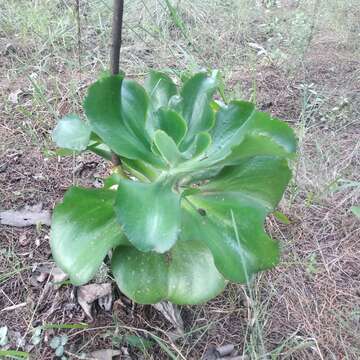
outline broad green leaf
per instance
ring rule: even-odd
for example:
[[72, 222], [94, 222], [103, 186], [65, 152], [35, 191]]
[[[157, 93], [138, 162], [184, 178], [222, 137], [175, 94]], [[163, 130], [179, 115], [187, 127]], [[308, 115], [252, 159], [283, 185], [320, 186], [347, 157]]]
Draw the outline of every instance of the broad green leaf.
[[[263, 224], [266, 213], [263, 208], [246, 197], [239, 195], [227, 195], [216, 195], [205, 197], [190, 198], [191, 204], [195, 209], [188, 205], [184, 205], [182, 239], [201, 239], [209, 248], [213, 255], [216, 266], [226, 279], [236, 282], [247, 283], [255, 272], [269, 268], [277, 264], [278, 260], [278, 244], [270, 239], [263, 230]], [[239, 221], [232, 225], [232, 214]], [[236, 232], [239, 232], [239, 241], [237, 241]]]
[[233, 101], [228, 105], [222, 108], [220, 108], [216, 115], [216, 119], [215, 124], [211, 132], [212, 144], [211, 148], [211, 152], [215, 152], [229, 146], [232, 142], [233, 137], [242, 125], [254, 114], [255, 108], [253, 104], [249, 102], [241, 101]]
[[254, 156], [269, 155], [292, 158], [295, 154], [296, 148], [296, 139], [292, 129], [285, 123], [277, 119], [271, 118], [268, 114], [264, 113], [256, 112], [246, 125], [245, 125], [241, 135], [243, 140], [232, 148], [231, 153], [225, 160], [226, 164], [235, 164], [242, 159], [245, 158]]
[[127, 177], [123, 170], [121, 166], [117, 166], [112, 169], [111, 173], [108, 177], [104, 179], [104, 188], [107, 189], [117, 189], [119, 184], [120, 184], [121, 180], [126, 179]]
[[219, 273], [214, 265], [214, 261], [208, 248], [200, 242], [192, 241], [178, 241], [170, 251], [164, 254], [159, 254], [152, 252], [143, 253], [131, 247], [118, 247], [115, 252], [112, 259], [112, 270], [116, 281], [121, 291], [126, 295], [138, 303], [149, 304], [156, 303], [163, 300], [168, 300], [176, 304], [197, 304], [202, 303], [212, 298], [220, 293], [225, 288], [225, 282], [223, 278]]
[[243, 159], [256, 156], [264, 156], [269, 155], [283, 157], [291, 157], [296, 153], [290, 152], [285, 148], [283, 146], [276, 143], [272, 137], [254, 134], [250, 134], [245, 136], [242, 142], [238, 145], [233, 147], [230, 155], [223, 161], [227, 165], [231, 165], [236, 164]]
[[293, 156], [296, 150], [296, 140], [293, 131], [287, 124], [276, 119], [271, 118], [269, 114], [255, 111], [251, 103], [239, 101], [234, 101], [227, 106], [221, 109], [217, 114], [216, 123], [212, 131], [212, 145], [207, 152], [207, 164], [226, 160], [221, 164], [226, 165], [236, 164], [244, 158], [261, 155], [272, 155], [276, 156], [289, 157]]
[[281, 199], [284, 191], [291, 177], [291, 172], [285, 159], [268, 156], [260, 156], [244, 160], [235, 166], [230, 166], [226, 167], [208, 183], [201, 186], [201, 190], [207, 193], [236, 192], [240, 192], [251, 197], [256, 201], [261, 202], [267, 209], [271, 210], [275, 208]]
[[176, 144], [172, 138], [165, 132], [161, 130], [156, 130], [154, 137], [154, 143], [157, 149], [167, 164], [171, 167], [173, 167], [184, 160], [184, 158], [179, 151]]
[[297, 142], [293, 131], [285, 122], [280, 120], [276, 118], [272, 118], [269, 114], [262, 112], [256, 112], [256, 116], [254, 116], [253, 121], [249, 125], [250, 128], [249, 131], [253, 135], [263, 136], [267, 136], [273, 138], [275, 143], [283, 148], [286, 153], [290, 154], [294, 154], [296, 150]]
[[143, 88], [131, 81], [123, 81], [122, 76], [112, 76], [110, 77], [101, 79], [91, 85], [84, 103], [84, 108], [93, 130], [111, 149], [119, 155], [131, 159], [136, 159], [144, 161], [157, 166], [161, 166], [161, 161], [152, 154], [149, 141], [145, 129], [145, 121], [148, 104], [148, 100], [145, 92]]
[[122, 160], [123, 168], [133, 176], [141, 181], [146, 182], [153, 181], [157, 179], [159, 174], [159, 171], [150, 165], [140, 160], [134, 160], [122, 158]]
[[264, 113], [253, 111], [253, 107], [250, 103], [244, 102], [236, 101], [221, 109], [217, 114], [217, 123], [212, 131], [212, 142], [200, 161], [191, 161], [190, 165], [186, 163], [180, 165], [181, 169], [185, 172], [193, 174], [192, 178], [197, 179], [205, 179], [211, 177], [218, 172], [225, 166], [234, 165], [252, 157], [269, 155], [287, 158], [291, 158], [295, 155], [296, 145], [296, 138], [291, 128], [287, 124], [276, 119], [272, 119], [269, 115]]
[[211, 143], [211, 138], [208, 132], [202, 132], [198, 134], [197, 134], [193, 142], [188, 149], [184, 152], [184, 156], [190, 159], [195, 158], [204, 153]]
[[163, 73], [155, 71], [150, 71], [150, 72], [145, 81], [144, 87], [151, 101], [153, 111], [157, 111], [161, 107], [167, 107], [171, 97], [177, 94], [177, 90], [176, 86], [173, 82], [170, 77]]
[[117, 196], [115, 206], [115, 210], [118, 220], [130, 242], [140, 251], [155, 251], [161, 253], [168, 251], [176, 242], [180, 229], [180, 196], [173, 192], [170, 184], [165, 182], [145, 183], [122, 180], [117, 191]]
[[179, 114], [183, 113], [182, 112], [182, 107], [183, 101], [182, 97], [178, 95], [175, 95], [171, 97], [169, 101], [168, 107]]
[[201, 240], [209, 247], [213, 254], [216, 266], [226, 279], [241, 282], [247, 282], [255, 272], [272, 267], [278, 262], [279, 252], [277, 242], [273, 241], [264, 231], [264, 221], [267, 214], [272, 211], [277, 204], [290, 178], [290, 173], [285, 160], [271, 157], [256, 157], [243, 162], [237, 166], [224, 168], [212, 181], [200, 187], [201, 194], [195, 194], [186, 198], [183, 204], [181, 239], [190, 240]]
[[200, 132], [208, 131], [213, 126], [215, 118], [214, 113], [210, 105], [211, 99], [217, 87], [217, 79], [204, 73], [198, 73], [187, 81], [184, 85], [181, 91], [182, 103], [182, 114], [188, 126], [188, 131], [181, 145], [181, 150], [185, 151], [194, 140], [196, 135]]
[[92, 143], [103, 143], [103, 141], [96, 133], [92, 132], [91, 132], [90, 136], [90, 140], [94, 142]]
[[71, 150], [78, 151], [82, 151], [86, 149], [89, 143], [91, 130], [90, 126], [80, 119], [77, 115], [69, 114], [58, 121], [52, 135], [54, 141], [58, 147]]
[[128, 243], [122, 233], [120, 226], [117, 222], [113, 208], [116, 192], [110, 190], [96, 189], [86, 189], [73, 187], [66, 192], [63, 202], [57, 205], [54, 210], [52, 219], [51, 238], [50, 243], [53, 256], [58, 266], [64, 270], [70, 277], [73, 284], [80, 285], [89, 281], [97, 271], [108, 251], [112, 248], [119, 245]]
[[153, 132], [162, 127], [159, 126], [159, 120], [155, 113], [162, 107], [167, 107], [169, 103], [170, 98], [177, 95], [177, 90], [176, 86], [173, 82], [170, 77], [163, 73], [155, 71], [150, 71], [145, 81], [144, 87], [147, 93], [150, 100], [149, 105], [149, 110], [147, 116], [146, 126], [147, 130], [151, 137], [153, 137]]
[[154, 114], [155, 130], [158, 129], [165, 131], [175, 142], [177, 144], [181, 142], [185, 135], [187, 130], [187, 126], [185, 122], [178, 113], [173, 110], [169, 108], [162, 107]]
[[91, 151], [96, 154], [102, 157], [107, 160], [111, 161], [112, 157], [111, 151], [109, 147], [106, 144], [102, 143], [93, 143], [87, 147], [87, 150]]
[[136, 137], [141, 140], [142, 144], [146, 145], [147, 148], [149, 148], [150, 142], [149, 136], [145, 130], [145, 123], [149, 104], [149, 100], [147, 95], [143, 87], [134, 81], [130, 80], [123, 80], [121, 86], [121, 98], [120, 102], [121, 106], [121, 114], [124, 120], [125, 125], [129, 130], [129, 132], [135, 134]]

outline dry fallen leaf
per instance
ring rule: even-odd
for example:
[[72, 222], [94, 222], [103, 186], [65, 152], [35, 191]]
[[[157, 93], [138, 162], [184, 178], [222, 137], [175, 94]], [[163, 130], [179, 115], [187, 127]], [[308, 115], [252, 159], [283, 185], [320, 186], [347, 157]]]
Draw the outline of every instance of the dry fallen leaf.
[[110, 294], [105, 296], [98, 299], [98, 303], [100, 307], [101, 308], [106, 311], [110, 311], [111, 310], [112, 302], [112, 295], [110, 292]]
[[79, 287], [77, 293], [77, 298], [78, 302], [84, 311], [87, 316], [93, 321], [93, 318], [91, 313], [92, 305], [98, 299], [110, 296], [111, 297], [111, 283], [104, 283], [102, 284], [90, 284]]
[[3, 346], [7, 345], [8, 341], [7, 332], [8, 334], [8, 327], [6, 326], [2, 326], [4, 327], [0, 327], [0, 347], [5, 347]]
[[111, 360], [116, 356], [120, 356], [122, 351], [109, 349], [103, 349], [105, 350], [101, 350], [95, 351], [89, 354], [92, 359], [101, 360]]
[[21, 246], [25, 246], [29, 244], [30, 239], [27, 237], [26, 233], [22, 233], [19, 238], [19, 242]]
[[47, 278], [49, 276], [51, 276], [52, 280], [56, 287], [58, 283], [60, 283], [64, 281], [68, 278], [68, 275], [60, 269], [60, 268], [53, 264], [45, 264], [47, 265], [36, 266], [33, 270], [33, 274], [31, 278], [31, 283], [35, 286], [39, 286], [39, 284], [44, 282]]
[[9, 95], [8, 99], [11, 103], [16, 104], [19, 102], [19, 95], [20, 95], [24, 92], [20, 89], [17, 89], [17, 90], [9, 94]]
[[234, 345], [230, 344], [219, 346], [210, 345], [207, 349], [205, 353], [202, 358], [202, 360], [247, 360], [247, 356], [240, 356], [238, 353], [235, 349]]
[[52, 271], [53, 282], [56, 283], [54, 284], [60, 283], [66, 280], [69, 276], [62, 270], [59, 267], [55, 266]]
[[27, 206], [19, 211], [13, 210], [6, 210], [0, 212], [0, 224], [18, 227], [24, 227], [32, 225], [36, 225], [40, 223], [45, 225], [50, 226], [51, 222], [51, 214], [49, 210], [42, 210], [42, 204], [38, 204], [33, 206]]
[[43, 283], [46, 279], [48, 275], [48, 272], [42, 272], [37, 276], [36, 277], [36, 281], [39, 283]]
[[179, 307], [167, 301], [163, 301], [161, 302], [153, 305], [154, 308], [163, 314], [164, 317], [176, 328], [178, 335], [183, 335], [184, 333], [184, 327], [183, 320], [182, 320]]
[[23, 349], [25, 348], [27, 342], [26, 341], [25, 336], [24, 336], [18, 331], [10, 331], [9, 334], [10, 339], [12, 339], [12, 343], [15, 339], [16, 347]]

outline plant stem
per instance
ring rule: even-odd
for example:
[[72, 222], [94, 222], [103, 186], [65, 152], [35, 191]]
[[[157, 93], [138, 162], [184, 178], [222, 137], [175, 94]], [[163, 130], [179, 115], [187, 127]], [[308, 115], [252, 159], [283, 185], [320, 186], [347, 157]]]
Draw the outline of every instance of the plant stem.
[[[123, 10], [123, 0], [114, 0], [113, 12], [112, 33], [112, 40], [110, 60], [111, 62], [110, 67], [111, 65], [111, 74], [115, 75], [119, 74], [119, 66], [122, 37]], [[119, 156], [112, 151], [111, 160], [115, 167], [121, 165], [121, 160]]]
[[76, 5], [75, 9], [76, 13], [77, 33], [77, 46], [79, 73], [80, 83], [81, 81], [82, 68], [81, 57], [81, 29], [80, 10], [80, 0], [76, 0]]
[[124, 0], [114, 0], [113, 14], [112, 33], [111, 59], [111, 71], [113, 75], [119, 74], [119, 67], [120, 53], [122, 38], [122, 34], [123, 12], [123, 6]]
[[112, 150], [111, 155], [111, 161], [114, 166], [118, 166], [121, 165], [121, 160], [119, 156], [115, 153]]

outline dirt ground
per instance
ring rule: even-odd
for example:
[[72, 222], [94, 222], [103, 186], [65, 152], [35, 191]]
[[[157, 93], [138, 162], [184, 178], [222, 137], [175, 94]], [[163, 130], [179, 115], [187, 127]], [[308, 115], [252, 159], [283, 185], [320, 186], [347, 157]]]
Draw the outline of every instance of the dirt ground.
[[[171, 72], [193, 71], [206, 67], [220, 69], [224, 75], [228, 97], [250, 99], [261, 109], [289, 122], [299, 138], [298, 156], [292, 165], [294, 176], [279, 208], [290, 220], [289, 224], [282, 223], [271, 215], [266, 224], [268, 232], [282, 244], [281, 264], [274, 270], [258, 275], [249, 287], [233, 284], [228, 285], [225, 292], [207, 304], [180, 308], [186, 332], [175, 340], [173, 325], [152, 307], [133, 304], [120, 294], [105, 269], [93, 282], [112, 282], [113, 307], [108, 312], [96, 304], [93, 321], [88, 318], [77, 301], [77, 288], [67, 283], [58, 288], [54, 286], [51, 271], [53, 263], [49, 246], [49, 228], [45, 226], [19, 228], [0, 225], [0, 327], [8, 327], [8, 344], [2, 349], [28, 352], [31, 359], [55, 359], [55, 353], [49, 344], [54, 336], [67, 335], [64, 356], [69, 359], [89, 358], [89, 353], [102, 349], [120, 349], [123, 359], [201, 359], [208, 347], [233, 344], [244, 359], [360, 359], [360, 220], [350, 211], [351, 207], [360, 204], [360, 51], [359, 1], [297, 1], [292, 2], [212, 1], [173, 1], [178, 18], [174, 19], [164, 1], [136, 1], [126, 4], [121, 66], [128, 75], [141, 81], [149, 67]], [[40, 204], [51, 211], [70, 185], [96, 186], [97, 180], [109, 171], [109, 165], [92, 154], [58, 157], [51, 139], [51, 132], [58, 117], [70, 112], [81, 112], [81, 103], [87, 87], [108, 66], [111, 16], [111, 1], [80, 1], [80, 25], [77, 21], [75, 1], [20, 0], [0, 1], [0, 209], [13, 209]], [[33, 342], [36, 329], [42, 329], [39, 342]]]

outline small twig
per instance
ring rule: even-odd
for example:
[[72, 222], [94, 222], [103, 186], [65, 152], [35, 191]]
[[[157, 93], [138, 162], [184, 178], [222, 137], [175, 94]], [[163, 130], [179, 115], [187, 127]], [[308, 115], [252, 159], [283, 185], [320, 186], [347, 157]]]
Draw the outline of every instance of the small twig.
[[[120, 74], [119, 73], [120, 53], [122, 40], [123, 12], [123, 0], [114, 0], [113, 14], [112, 31], [112, 40], [110, 60], [111, 73], [114, 75]], [[121, 160], [119, 156], [112, 151], [112, 156], [111, 160], [114, 166], [118, 166], [121, 165]]]
[[123, 12], [123, 0], [114, 0], [113, 16], [112, 31], [112, 35], [111, 58], [111, 71], [113, 75], [119, 74], [119, 68], [120, 54], [122, 38], [122, 34]]
[[26, 306], [27, 303], [25, 302], [17, 304], [10, 306], [6, 307], [0, 310], [0, 312], [10, 311], [13, 310]]
[[87, 357], [77, 355], [69, 351], [65, 350], [64, 353], [69, 356], [69, 358], [77, 359], [90, 360], [96, 360], [98, 359], [91, 357], [89, 357], [85, 356]]
[[81, 32], [80, 13], [80, 0], [76, 0], [76, 13], [77, 31], [77, 35], [78, 45], [77, 43], [78, 50], [77, 48], [78, 56], [79, 73], [80, 79], [80, 83], [81, 81], [81, 71], [82, 67], [81, 60]]

